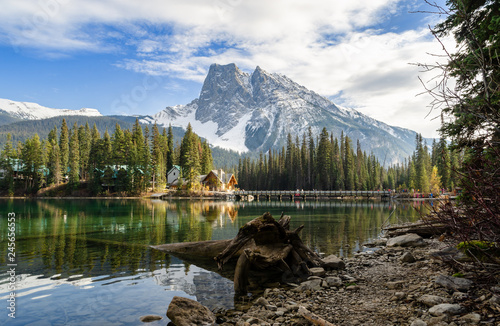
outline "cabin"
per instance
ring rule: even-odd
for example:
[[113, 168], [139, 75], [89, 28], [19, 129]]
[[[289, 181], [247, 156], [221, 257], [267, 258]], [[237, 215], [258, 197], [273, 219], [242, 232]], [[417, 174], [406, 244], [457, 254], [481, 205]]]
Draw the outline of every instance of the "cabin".
[[176, 165], [172, 165], [174, 166], [168, 171], [167, 176], [167, 185], [172, 186], [177, 185], [180, 177], [181, 171], [181, 170], [180, 166]]
[[203, 178], [201, 180], [202, 185], [206, 187], [211, 190], [216, 190], [229, 191], [234, 190], [237, 183], [234, 174], [226, 173], [221, 169], [218, 170], [212, 170]]
[[[18, 179], [24, 179], [27, 172], [25, 170], [25, 166], [22, 160], [20, 159], [10, 159], [10, 167], [13, 174], [12, 176], [15, 180]], [[48, 169], [45, 165], [41, 165], [38, 171], [40, 173], [45, 177], [47, 177], [49, 173]], [[3, 168], [0, 168], [0, 179], [4, 179], [7, 175], [8, 174], [8, 170]]]

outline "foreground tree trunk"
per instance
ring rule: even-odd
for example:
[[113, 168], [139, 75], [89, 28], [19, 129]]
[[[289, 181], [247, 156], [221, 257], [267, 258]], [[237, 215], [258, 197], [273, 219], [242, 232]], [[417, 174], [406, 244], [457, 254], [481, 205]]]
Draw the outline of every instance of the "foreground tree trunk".
[[222, 273], [225, 266], [231, 261], [237, 260], [234, 270], [234, 285], [236, 294], [246, 294], [248, 290], [248, 282], [250, 274], [265, 270], [267, 274], [274, 272], [281, 282], [290, 282], [306, 278], [311, 274], [309, 268], [324, 266], [324, 263], [318, 255], [305, 246], [299, 236], [302, 226], [293, 231], [289, 231], [290, 216], [282, 216], [277, 222], [270, 213], [266, 213], [261, 216], [247, 223], [241, 227], [236, 237], [231, 240], [220, 240], [170, 244], [155, 246], [153, 248], [167, 252], [185, 259], [193, 260], [211, 257], [216, 261], [218, 270]]

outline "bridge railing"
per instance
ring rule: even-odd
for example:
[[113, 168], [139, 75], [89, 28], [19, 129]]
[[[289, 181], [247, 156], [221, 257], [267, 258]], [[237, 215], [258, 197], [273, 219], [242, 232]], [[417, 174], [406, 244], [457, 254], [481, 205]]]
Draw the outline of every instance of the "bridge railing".
[[277, 190], [265, 190], [249, 191], [245, 190], [243, 191], [235, 191], [234, 194], [240, 196], [244, 195], [263, 196], [317, 196], [340, 197], [369, 197], [390, 196], [391, 192], [389, 191], [333, 191], [311, 190], [305, 190], [307, 191], [299, 190], [300, 191], [284, 190], [279, 191]]

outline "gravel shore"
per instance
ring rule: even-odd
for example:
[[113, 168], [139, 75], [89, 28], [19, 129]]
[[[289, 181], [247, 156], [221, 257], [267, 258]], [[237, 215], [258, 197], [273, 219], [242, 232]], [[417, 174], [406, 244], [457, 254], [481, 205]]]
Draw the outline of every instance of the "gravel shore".
[[500, 284], [481, 285], [473, 281], [473, 276], [468, 274], [452, 277], [457, 272], [435, 255], [447, 246], [434, 239], [422, 239], [417, 243], [412, 243], [405, 247], [401, 247], [391, 242], [391, 247], [384, 244], [370, 252], [357, 253], [353, 258], [344, 259], [346, 269], [329, 271], [316, 270], [308, 280], [300, 284], [266, 289], [263, 295], [253, 301], [248, 309], [220, 311], [216, 313], [217, 324], [226, 326], [267, 325], [403, 325], [419, 326], [432, 325], [447, 326], [464, 325], [500, 325]]

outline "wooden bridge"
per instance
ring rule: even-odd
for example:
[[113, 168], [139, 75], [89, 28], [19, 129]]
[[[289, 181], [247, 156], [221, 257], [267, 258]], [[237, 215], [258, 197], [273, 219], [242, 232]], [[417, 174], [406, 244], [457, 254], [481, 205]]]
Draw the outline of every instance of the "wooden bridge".
[[263, 191], [235, 191], [234, 194], [237, 200], [249, 200], [253, 199], [258, 200], [261, 198], [269, 199], [274, 198], [281, 200], [284, 198], [289, 198], [290, 200], [294, 200], [298, 199], [305, 200], [308, 198], [312, 199], [329, 198], [382, 198], [391, 198], [391, 191], [322, 191], [318, 190], [302, 191], [298, 190], [294, 191], [279, 191], [271, 190]]

